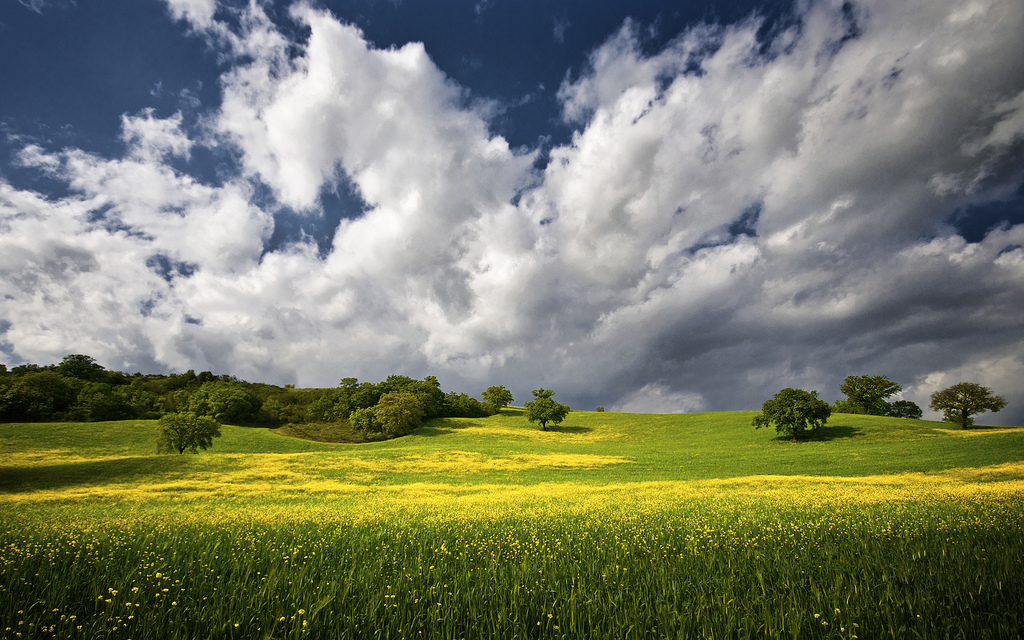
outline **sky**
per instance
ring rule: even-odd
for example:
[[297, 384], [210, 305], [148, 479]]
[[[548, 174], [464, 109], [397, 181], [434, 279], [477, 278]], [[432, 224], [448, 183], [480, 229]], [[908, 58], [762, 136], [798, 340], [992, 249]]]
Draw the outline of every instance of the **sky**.
[[210, 370], [257, 382], [331, 387], [344, 377], [437, 376], [444, 389], [474, 394], [503, 383], [522, 404], [541, 386], [575, 409], [676, 412], [756, 409], [784, 386], [814, 390], [831, 403], [848, 375], [886, 375], [926, 411], [931, 393], [962, 380], [982, 383], [1010, 402], [1003, 412], [978, 419], [987, 424], [1024, 424], [1024, 51], [1024, 3], [1014, 0], [600, 2], [592, 0], [252, 0], [1, 0], [0, 13], [0, 362], [50, 364], [70, 353], [87, 353], [108, 369], [154, 373]]

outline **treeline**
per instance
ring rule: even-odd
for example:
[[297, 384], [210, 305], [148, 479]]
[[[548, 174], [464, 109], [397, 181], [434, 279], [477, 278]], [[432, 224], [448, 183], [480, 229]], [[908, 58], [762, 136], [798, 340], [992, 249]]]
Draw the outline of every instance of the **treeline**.
[[433, 375], [421, 380], [393, 374], [380, 383], [360, 382], [354, 378], [344, 378], [336, 389], [298, 389], [244, 381], [232, 376], [190, 370], [181, 374], [131, 374], [107, 370], [88, 355], [74, 354], [53, 365], [24, 364], [10, 369], [0, 364], [0, 422], [74, 421], [99, 421], [129, 419], [156, 419], [171, 413], [189, 412], [234, 425], [272, 427], [293, 423], [349, 421], [369, 441], [405, 434], [425, 420], [437, 417], [480, 417], [495, 413], [510, 402], [481, 402], [464, 393], [444, 392]]

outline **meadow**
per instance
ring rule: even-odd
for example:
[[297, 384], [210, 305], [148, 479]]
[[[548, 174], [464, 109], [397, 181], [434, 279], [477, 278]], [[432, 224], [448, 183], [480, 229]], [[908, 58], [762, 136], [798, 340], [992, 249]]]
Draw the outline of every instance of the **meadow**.
[[362, 445], [328, 444], [284, 437], [269, 430], [226, 426], [211, 450], [197, 455], [155, 455], [156, 422], [0, 424], [0, 638], [1017, 638], [1024, 627], [1024, 459], [1024, 428], [982, 428], [963, 432], [943, 423], [838, 414], [812, 440], [795, 444], [750, 426], [752, 412], [660, 415], [573, 412], [563, 424], [543, 433], [514, 408], [489, 418], [437, 420], [398, 440]]

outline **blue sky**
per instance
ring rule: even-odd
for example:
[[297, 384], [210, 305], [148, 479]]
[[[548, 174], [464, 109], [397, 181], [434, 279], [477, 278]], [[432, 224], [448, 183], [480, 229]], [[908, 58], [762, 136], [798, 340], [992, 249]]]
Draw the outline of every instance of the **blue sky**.
[[7, 364], [55, 362], [71, 351], [91, 354], [108, 368], [148, 372], [210, 369], [257, 381], [333, 387], [341, 376], [437, 375], [445, 387], [477, 394], [489, 384], [506, 384], [520, 401], [542, 385], [573, 406], [665, 411], [751, 409], [786, 385], [815, 389], [831, 401], [846, 374], [888, 374], [922, 407], [932, 391], [962, 380], [982, 382], [1008, 398], [1010, 406], [988, 422], [1024, 422], [1024, 7], [1012, 0], [880, 2], [415, 2], [411, 1], [280, 2], [19, 0], [0, 4], [0, 352]]

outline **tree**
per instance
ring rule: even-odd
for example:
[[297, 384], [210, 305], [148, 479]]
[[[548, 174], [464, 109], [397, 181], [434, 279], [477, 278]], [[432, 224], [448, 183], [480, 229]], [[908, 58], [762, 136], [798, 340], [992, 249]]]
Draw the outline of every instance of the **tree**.
[[527, 418], [529, 422], [540, 422], [542, 430], [546, 430], [547, 423], [560, 424], [571, 410], [568, 406], [558, 403], [552, 399], [554, 391], [542, 389], [532, 391], [535, 399], [525, 404]]
[[100, 365], [90, 356], [81, 354], [71, 354], [64, 357], [61, 362], [56, 367], [56, 371], [63, 376], [75, 378], [86, 381], [94, 382], [99, 381], [104, 377], [105, 369]]
[[847, 396], [847, 400], [836, 402], [836, 412], [875, 415], [886, 415], [890, 405], [885, 399], [902, 391], [902, 387], [885, 376], [874, 376], [863, 375], [846, 377], [840, 388], [841, 392]]
[[507, 406], [514, 401], [512, 393], [502, 385], [489, 386], [481, 395], [481, 397], [491, 410], [495, 414], [499, 413], [501, 409]]
[[0, 419], [14, 421], [47, 421], [64, 419], [76, 400], [78, 389], [83, 383], [73, 378], [67, 378], [51, 370], [30, 370], [18, 376], [5, 377], [6, 384], [0, 390]]
[[188, 400], [188, 409], [198, 415], [205, 415], [213, 418], [221, 423], [230, 424], [250, 424], [257, 419], [261, 403], [246, 385], [240, 383], [215, 381], [204, 384], [197, 390], [191, 393]]
[[199, 416], [192, 412], [167, 413], [158, 420], [159, 431], [157, 448], [159, 453], [176, 453], [183, 454], [187, 449], [192, 453], [198, 453], [198, 449], [206, 450], [212, 446], [212, 438], [220, 436], [220, 423], [208, 416]]
[[920, 419], [924, 413], [919, 406], [914, 402], [903, 400], [899, 400], [890, 404], [890, 409], [884, 414], [890, 417]]
[[350, 413], [349, 419], [350, 425], [369, 439], [379, 439], [382, 429], [380, 424], [376, 416], [376, 406], [372, 407], [362, 407], [355, 410]]
[[987, 411], [997, 412], [1006, 406], [1007, 402], [1003, 397], [992, 395], [992, 390], [979, 384], [971, 382], [961, 382], [931, 394], [930, 408], [937, 411], [943, 411], [943, 420], [959, 425], [961, 429], [966, 429], [975, 423], [971, 415], [983, 413]]
[[376, 407], [375, 416], [382, 429], [382, 433], [389, 438], [407, 434], [420, 425], [424, 415], [424, 404], [416, 394], [408, 391], [392, 391], [382, 396]]
[[794, 442], [808, 430], [815, 430], [824, 425], [831, 414], [832, 409], [830, 405], [817, 397], [817, 391], [809, 392], [801, 389], [785, 388], [779, 392], [771, 399], [763, 403], [762, 411], [754, 417], [752, 423], [755, 428], [774, 426], [778, 433], [791, 435]]

